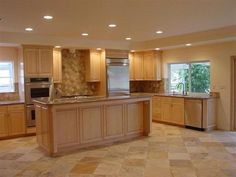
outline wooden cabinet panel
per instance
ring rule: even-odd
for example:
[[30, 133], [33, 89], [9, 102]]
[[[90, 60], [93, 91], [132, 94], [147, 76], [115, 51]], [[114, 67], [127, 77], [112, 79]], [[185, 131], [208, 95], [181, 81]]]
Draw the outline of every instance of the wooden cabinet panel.
[[28, 76], [37, 76], [38, 74], [38, 68], [39, 54], [39, 50], [37, 49], [24, 49], [24, 63], [25, 75]]
[[144, 76], [144, 80], [155, 80], [155, 68], [156, 70], [154, 54], [151, 52], [145, 52], [143, 56], [144, 56], [143, 63], [144, 70], [143, 68]]
[[8, 136], [8, 129], [7, 114], [7, 106], [1, 106], [0, 109], [0, 137], [4, 137]]
[[161, 98], [156, 96], [155, 95], [152, 99], [152, 106], [153, 116], [153, 120], [161, 121], [162, 120], [161, 111]]
[[53, 53], [51, 49], [39, 49], [40, 53], [39, 66], [39, 75], [42, 76], [50, 76], [52, 75], [53, 65]]
[[171, 116], [172, 114], [171, 118], [171, 122], [179, 125], [184, 125], [184, 104], [178, 103], [173, 103], [172, 105]]
[[56, 111], [55, 116], [57, 120], [55, 122], [55, 131], [56, 139], [58, 146], [68, 145], [75, 144], [79, 142], [79, 133], [77, 132], [79, 129], [79, 124], [77, 116], [77, 109], [75, 108], [71, 108], [73, 109], [65, 109], [67, 110], [61, 109], [60, 111], [60, 109]]
[[36, 133], [37, 141], [40, 146], [42, 146], [42, 120], [41, 111], [41, 107], [39, 105], [35, 105], [35, 114], [37, 118], [36, 119]]
[[171, 115], [172, 117], [171, 110], [171, 103], [162, 102], [162, 107], [161, 105], [162, 111], [162, 120], [166, 122], [171, 122]]
[[134, 67], [134, 74], [135, 80], [143, 80], [143, 53], [134, 53], [134, 61], [133, 59]]
[[41, 129], [42, 133], [42, 145], [47, 148], [50, 146], [49, 137], [50, 134], [49, 129], [50, 131], [49, 122], [49, 115], [48, 108], [46, 107], [42, 107], [41, 110], [41, 117], [42, 125]]
[[120, 105], [116, 105], [106, 106], [105, 109], [105, 121], [104, 119], [105, 127], [105, 138], [112, 138], [120, 136], [123, 136], [124, 132], [124, 117], [123, 106], [122, 104]]
[[95, 107], [81, 108], [80, 123], [81, 121], [81, 142], [84, 143], [92, 142], [101, 140], [103, 135], [102, 131], [103, 129], [102, 111], [100, 106], [93, 106]]
[[141, 103], [132, 103], [127, 105], [127, 134], [139, 133], [143, 132], [143, 113], [143, 102], [139, 102]]
[[100, 74], [101, 62], [101, 53], [98, 51], [94, 51], [92, 50], [86, 53], [87, 56], [86, 59], [86, 81], [89, 82], [96, 82], [100, 81], [100, 77], [101, 73]]
[[130, 80], [135, 80], [134, 73], [134, 58], [133, 53], [129, 53], [129, 68]]
[[24, 105], [20, 105], [14, 106], [14, 105], [12, 106], [8, 106], [8, 111], [9, 127], [9, 135], [16, 135], [25, 134], [26, 132], [26, 127], [25, 114]]
[[53, 79], [54, 83], [61, 83], [62, 81], [62, 62], [61, 51], [59, 50], [53, 50]]

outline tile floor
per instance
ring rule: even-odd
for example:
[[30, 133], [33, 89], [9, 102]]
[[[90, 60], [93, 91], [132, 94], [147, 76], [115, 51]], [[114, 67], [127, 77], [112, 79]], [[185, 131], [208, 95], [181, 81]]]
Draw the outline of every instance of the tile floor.
[[196, 131], [177, 127], [153, 123], [153, 132], [151, 136], [137, 139], [128, 142], [96, 148], [92, 148], [85, 150], [80, 150], [60, 157], [52, 158], [44, 156], [37, 147], [36, 141], [35, 137], [28, 137], [9, 140], [0, 141], [0, 177], [91, 177], [236, 177], [236, 133], [232, 132], [214, 131], [209, 133]]

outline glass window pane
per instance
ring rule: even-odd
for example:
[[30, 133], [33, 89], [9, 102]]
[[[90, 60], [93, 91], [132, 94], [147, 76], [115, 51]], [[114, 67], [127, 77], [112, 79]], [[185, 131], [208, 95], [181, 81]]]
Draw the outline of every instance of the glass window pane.
[[183, 88], [181, 87], [183, 86], [177, 84], [182, 83], [184, 83], [185, 84], [187, 88], [190, 88], [186, 85], [189, 85], [189, 68], [188, 64], [171, 64], [170, 67], [170, 91], [173, 92], [173, 91], [176, 92], [181, 92]]
[[204, 93], [209, 93], [210, 91], [210, 64], [209, 62], [205, 62], [203, 63], [192, 63], [191, 66], [191, 92]]
[[14, 90], [14, 82], [13, 84], [14, 78], [14, 72], [13, 68], [14, 64], [13, 62], [0, 62], [0, 92], [13, 92]]
[[10, 70], [1, 70], [0, 68], [0, 77], [10, 77]]

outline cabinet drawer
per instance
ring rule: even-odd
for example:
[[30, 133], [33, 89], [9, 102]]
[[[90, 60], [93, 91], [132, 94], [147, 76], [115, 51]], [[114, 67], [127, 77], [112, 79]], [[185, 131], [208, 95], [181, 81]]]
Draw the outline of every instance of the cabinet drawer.
[[172, 102], [172, 98], [170, 97], [162, 97], [161, 99], [161, 103], [171, 103]]
[[172, 98], [172, 103], [184, 104], [184, 98]]
[[24, 110], [24, 104], [19, 104], [17, 105], [9, 105], [8, 107], [8, 111], [13, 111]]
[[7, 106], [0, 106], [0, 112], [7, 112]]
[[160, 108], [161, 106], [161, 98], [159, 97], [154, 96], [152, 100], [153, 106], [153, 108], [157, 107]]

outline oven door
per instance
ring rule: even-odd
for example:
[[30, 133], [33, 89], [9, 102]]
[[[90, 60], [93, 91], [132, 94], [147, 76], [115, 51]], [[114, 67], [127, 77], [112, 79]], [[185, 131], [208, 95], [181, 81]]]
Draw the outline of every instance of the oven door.
[[33, 104], [32, 101], [35, 98], [45, 97], [49, 97], [50, 93], [50, 88], [51, 84], [27, 84], [26, 87], [26, 104]]
[[31, 127], [35, 126], [35, 116], [36, 118], [35, 113], [35, 109], [34, 105], [28, 105], [26, 106], [27, 114], [27, 127]]

